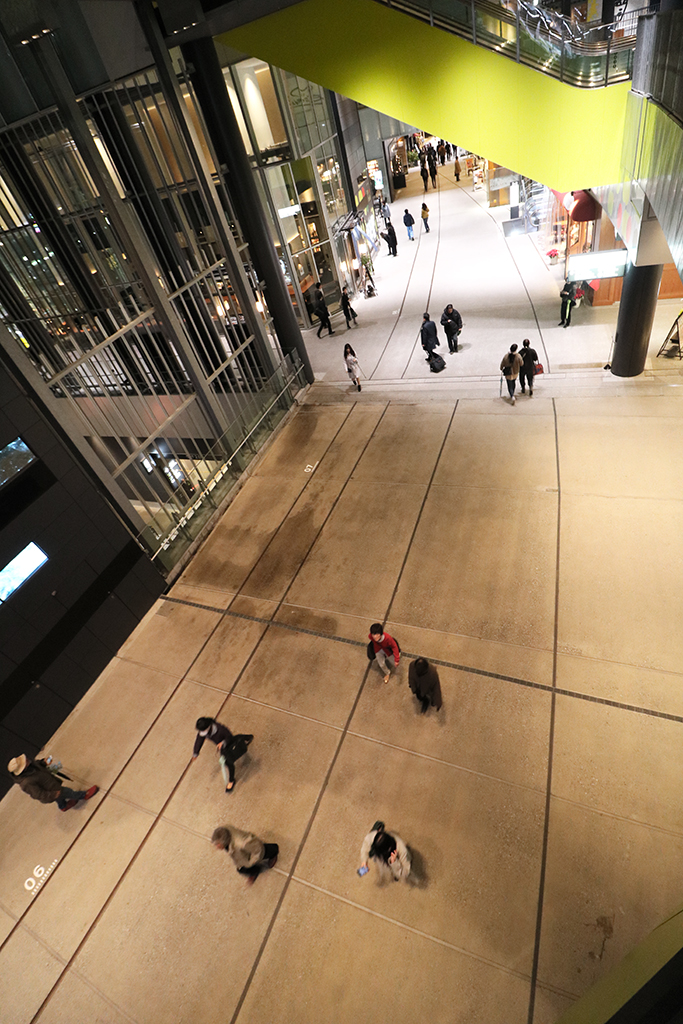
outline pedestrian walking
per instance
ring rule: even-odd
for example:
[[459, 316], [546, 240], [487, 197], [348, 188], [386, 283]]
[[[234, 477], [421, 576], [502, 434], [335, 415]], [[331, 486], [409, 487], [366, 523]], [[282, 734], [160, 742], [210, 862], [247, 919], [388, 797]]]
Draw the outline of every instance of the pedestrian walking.
[[454, 167], [455, 179], [458, 183], [460, 179], [461, 169], [461, 164], [456, 154], [454, 162]]
[[316, 290], [314, 294], [314, 302], [313, 309], [320, 322], [319, 328], [317, 332], [317, 337], [321, 338], [321, 333], [324, 328], [328, 328], [328, 336], [334, 334], [331, 323], [328, 308], [326, 304], [320, 281], [316, 283]]
[[413, 227], [414, 223], [415, 223], [414, 219], [406, 208], [404, 212], [403, 222], [406, 227], [409, 240], [414, 240]]
[[561, 301], [561, 320], [559, 325], [565, 328], [570, 326], [571, 318], [571, 310], [576, 304], [575, 300], [576, 284], [566, 280], [560, 295]]
[[432, 183], [433, 188], [436, 189], [437, 187], [437, 164], [435, 159], [432, 163], [430, 161], [429, 172]]
[[252, 885], [262, 870], [272, 869], [277, 861], [279, 850], [278, 844], [265, 843], [253, 834], [231, 826], [221, 826], [214, 830], [211, 840], [215, 848], [227, 852], [232, 859], [239, 873], [247, 876], [247, 884]]
[[384, 684], [388, 683], [392, 671], [397, 668], [400, 660], [400, 647], [395, 639], [385, 632], [381, 624], [375, 622], [370, 628], [367, 652], [369, 660], [376, 660], [378, 668], [384, 674]]
[[358, 875], [365, 875], [369, 870], [369, 860], [375, 862], [381, 882], [390, 877], [395, 881], [406, 881], [410, 873], [411, 867], [411, 857], [407, 846], [398, 833], [386, 830], [383, 822], [377, 821], [363, 840], [360, 853], [361, 865], [358, 871]]
[[446, 153], [446, 158], [449, 162], [450, 161], [452, 153], [452, 148], [450, 143], [446, 141], [445, 145]]
[[437, 328], [435, 322], [430, 319], [429, 313], [425, 312], [423, 315], [423, 321], [420, 330], [421, 340], [421, 344], [427, 355], [428, 362], [434, 349], [440, 345], [437, 333]]
[[241, 734], [233, 735], [227, 727], [212, 718], [202, 717], [196, 721], [197, 736], [195, 740], [192, 757], [193, 762], [197, 758], [206, 739], [216, 746], [222, 775], [225, 783], [225, 792], [231, 792], [235, 784], [235, 762], [245, 754], [254, 737], [249, 734]]
[[538, 361], [538, 356], [536, 351], [530, 347], [530, 339], [524, 339], [522, 349], [520, 353], [523, 363], [520, 372], [520, 379], [521, 393], [525, 394], [525, 384], [528, 384], [529, 391], [529, 395], [533, 396], [533, 391], [535, 372], [535, 367]]
[[437, 150], [439, 159], [442, 166], [446, 165], [445, 164], [446, 156], [446, 148], [442, 140], [439, 145]]
[[508, 391], [512, 406], [515, 404], [515, 391], [516, 383], [523, 361], [517, 350], [518, 348], [517, 344], [512, 344], [509, 351], [503, 358], [500, 365], [500, 368], [506, 380]]
[[60, 811], [68, 811], [82, 800], [89, 800], [99, 791], [99, 787], [95, 785], [86, 790], [74, 790], [63, 785], [63, 777], [49, 767], [47, 761], [43, 759], [29, 760], [25, 754], [21, 754], [8, 761], [8, 770], [14, 777], [14, 781], [25, 794], [42, 803], [56, 803]]
[[360, 375], [360, 367], [355, 352], [350, 344], [346, 344], [344, 348], [344, 360], [347, 371], [352, 383], [356, 385], [358, 391], [361, 392]]
[[439, 676], [436, 667], [432, 665], [424, 658], [418, 658], [409, 665], [409, 685], [410, 689], [421, 704], [421, 713], [425, 714], [431, 705], [440, 711], [442, 705], [442, 699]]
[[426, 233], [429, 233], [430, 230], [428, 221], [430, 212], [429, 209], [425, 203], [422, 203], [421, 212], [421, 216], [422, 220]]
[[387, 240], [390, 255], [397, 256], [397, 238], [395, 230], [392, 223], [390, 221], [387, 227]]
[[449, 303], [444, 309], [440, 322], [444, 329], [446, 336], [450, 353], [457, 353], [458, 349], [457, 341], [463, 325], [461, 316], [458, 311], [454, 309], [453, 305]]
[[429, 173], [426, 166], [424, 161], [421, 166], [420, 172], [423, 182], [425, 193], [428, 189], [428, 185]]
[[391, 215], [389, 205], [384, 197], [381, 202], [380, 210], [380, 214], [384, 220], [386, 227], [391, 219]]
[[352, 320], [354, 324], [354, 326], [357, 319], [357, 315], [350, 303], [350, 298], [348, 294], [348, 289], [345, 285], [342, 290], [341, 303], [346, 322], [347, 329], [350, 329]]

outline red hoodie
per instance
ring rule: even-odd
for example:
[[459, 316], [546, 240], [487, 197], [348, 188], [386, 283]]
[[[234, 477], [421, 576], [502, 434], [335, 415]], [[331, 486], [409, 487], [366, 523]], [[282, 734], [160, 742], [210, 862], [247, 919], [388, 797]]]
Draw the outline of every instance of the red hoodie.
[[395, 666], [398, 666], [400, 659], [400, 651], [395, 639], [385, 632], [380, 642], [374, 640], [371, 634], [368, 635], [373, 644], [373, 649], [375, 653], [381, 649], [388, 655], [394, 657]]

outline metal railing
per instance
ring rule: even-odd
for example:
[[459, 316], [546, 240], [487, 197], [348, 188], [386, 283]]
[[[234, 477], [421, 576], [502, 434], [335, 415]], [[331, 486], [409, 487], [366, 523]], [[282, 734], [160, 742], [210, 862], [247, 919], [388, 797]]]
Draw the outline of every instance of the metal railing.
[[377, 2], [419, 19], [483, 47], [500, 53], [516, 61], [573, 86], [584, 88], [598, 88], [629, 80], [632, 76], [637, 24], [640, 16], [658, 10], [658, 0], [610, 24], [595, 26], [571, 19], [551, 10], [534, 5], [526, 0], [375, 0]]

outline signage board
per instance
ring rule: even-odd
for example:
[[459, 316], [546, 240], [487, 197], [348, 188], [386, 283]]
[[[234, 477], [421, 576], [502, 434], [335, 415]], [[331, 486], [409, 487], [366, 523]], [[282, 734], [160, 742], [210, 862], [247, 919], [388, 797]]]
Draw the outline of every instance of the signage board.
[[570, 282], [619, 277], [623, 276], [629, 259], [627, 249], [620, 249], [569, 255], [567, 277]]

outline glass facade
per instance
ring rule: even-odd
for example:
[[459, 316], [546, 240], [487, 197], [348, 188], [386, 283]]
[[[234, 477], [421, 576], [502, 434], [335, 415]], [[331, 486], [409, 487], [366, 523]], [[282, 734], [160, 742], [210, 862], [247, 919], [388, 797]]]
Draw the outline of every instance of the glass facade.
[[340, 226], [352, 211], [353, 204], [344, 187], [338, 138], [328, 96], [322, 87], [252, 58], [224, 69], [224, 76], [245, 144], [254, 164], [270, 220], [273, 239], [294, 308], [301, 323], [308, 326], [313, 315], [312, 302], [316, 283], [320, 280], [328, 308], [334, 311], [340, 307], [341, 287], [347, 282], [348, 246], [340, 236]]
[[[113, 480], [130, 505], [140, 541], [166, 570], [179, 559], [289, 406], [301, 382], [300, 365], [281, 352], [234, 216], [216, 197], [215, 170], [191, 87], [183, 79], [179, 84], [180, 105], [165, 95], [153, 69], [89, 95], [78, 103], [77, 123], [55, 110], [0, 131], [0, 315], [60, 407], [63, 402], [104, 470], [103, 479]], [[281, 145], [282, 131], [273, 120], [273, 130], [257, 138], [271, 147]], [[197, 148], [187, 142], [192, 132]]]

